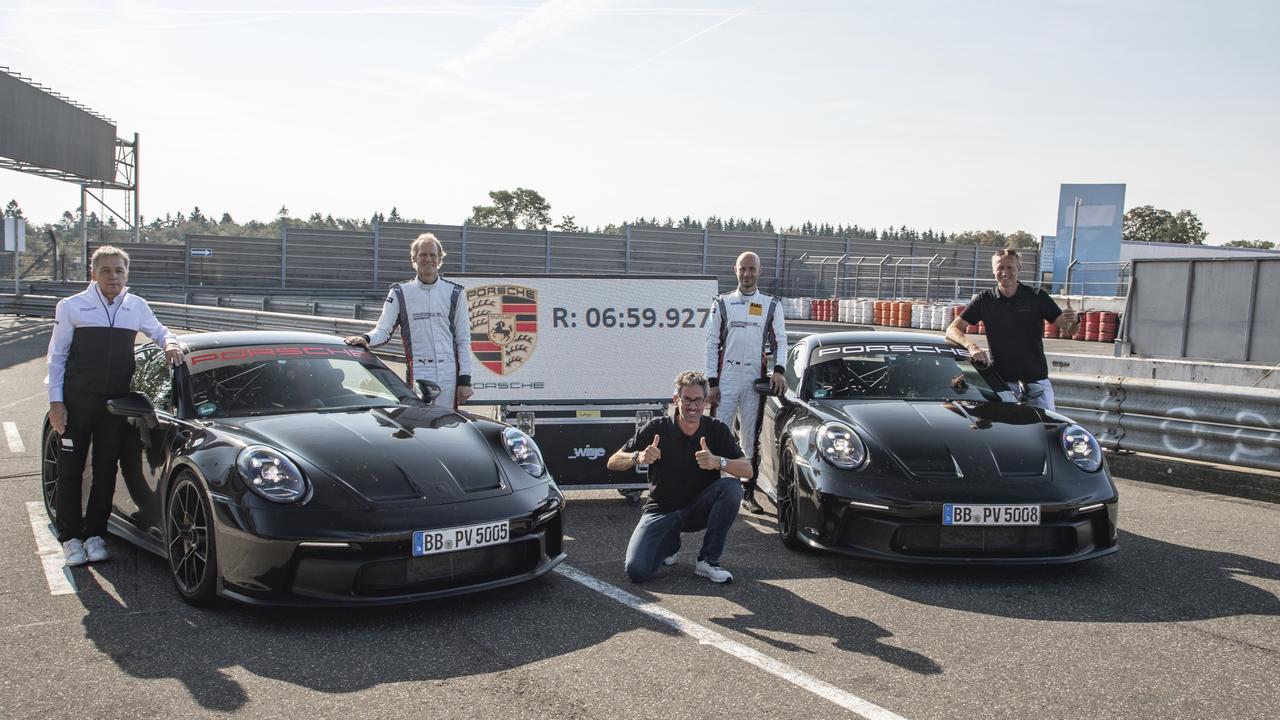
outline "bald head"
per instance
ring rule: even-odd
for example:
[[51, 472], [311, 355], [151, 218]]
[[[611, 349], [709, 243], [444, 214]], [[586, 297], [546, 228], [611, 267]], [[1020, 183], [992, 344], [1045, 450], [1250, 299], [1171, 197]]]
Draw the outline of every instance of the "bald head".
[[756, 291], [760, 267], [760, 258], [756, 253], [748, 251], [740, 254], [735, 263], [735, 271], [738, 281], [739, 290], [746, 295]]

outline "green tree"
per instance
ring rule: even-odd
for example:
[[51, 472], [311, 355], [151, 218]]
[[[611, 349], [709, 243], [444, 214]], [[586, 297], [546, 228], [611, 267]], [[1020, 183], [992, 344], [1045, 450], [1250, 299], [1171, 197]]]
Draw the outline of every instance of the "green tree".
[[1276, 244], [1272, 241], [1256, 240], [1234, 240], [1224, 244], [1224, 247], [1246, 248], [1270, 250], [1276, 248]]
[[537, 191], [518, 187], [515, 191], [500, 190], [487, 193], [494, 204], [473, 206], [473, 212], [467, 223], [475, 226], [513, 229], [520, 227], [527, 229], [542, 229], [551, 224], [550, 205]]
[[1040, 245], [1035, 236], [1028, 232], [1020, 230], [1009, 235], [1007, 239], [1008, 244], [1007, 247], [1012, 247], [1018, 249], [1036, 249]]
[[1203, 245], [1208, 236], [1200, 220], [1192, 211], [1184, 209], [1178, 212], [1174, 219], [1176, 223], [1178, 242], [1197, 245]]
[[393, 206], [393, 207], [386, 219], [387, 222], [397, 223], [402, 222], [402, 219], [398, 212], [397, 207]]
[[555, 225], [557, 229], [563, 232], [581, 232], [582, 228], [577, 225], [575, 216], [571, 215], [565, 215], [559, 224]]
[[5, 217], [9, 217], [24, 218], [23, 213], [16, 199], [11, 199], [6, 206], [3, 215]]
[[1124, 241], [1145, 242], [1155, 242], [1202, 245], [1208, 236], [1199, 218], [1190, 210], [1181, 210], [1176, 215], [1166, 210], [1149, 205], [1145, 205], [1129, 209], [1125, 214], [1123, 221], [1123, 237]]

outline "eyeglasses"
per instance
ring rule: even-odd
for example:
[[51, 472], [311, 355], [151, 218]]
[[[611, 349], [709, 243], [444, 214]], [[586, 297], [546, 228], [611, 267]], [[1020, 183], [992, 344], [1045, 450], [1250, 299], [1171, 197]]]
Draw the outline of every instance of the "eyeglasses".
[[681, 395], [680, 398], [685, 404], [692, 405], [698, 405], [703, 403], [707, 400], [706, 396], [699, 397], [695, 398], [691, 398], [686, 396]]

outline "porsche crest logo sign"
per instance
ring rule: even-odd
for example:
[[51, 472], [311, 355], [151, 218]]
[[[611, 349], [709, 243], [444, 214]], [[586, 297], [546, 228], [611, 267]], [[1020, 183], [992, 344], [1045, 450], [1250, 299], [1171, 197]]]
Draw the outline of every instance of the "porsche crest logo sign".
[[468, 288], [466, 293], [471, 329], [471, 349], [475, 359], [495, 374], [503, 376], [512, 374], [531, 357], [537, 340], [537, 290], [529, 287], [503, 284]]

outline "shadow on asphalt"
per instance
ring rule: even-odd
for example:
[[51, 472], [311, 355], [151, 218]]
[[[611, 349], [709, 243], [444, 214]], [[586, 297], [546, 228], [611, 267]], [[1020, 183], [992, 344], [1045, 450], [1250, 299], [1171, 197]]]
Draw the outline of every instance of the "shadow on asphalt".
[[570, 508], [574, 516], [569, 522], [570, 529], [589, 527], [590, 546], [584, 546], [588, 533], [578, 532], [576, 545], [569, 545], [570, 561], [581, 568], [583, 561], [590, 563], [589, 572], [644, 599], [660, 602], [663, 595], [724, 597], [747, 611], [727, 617], [710, 617], [711, 622], [786, 652], [813, 653], [800, 645], [772, 636], [776, 634], [815, 638], [815, 645], [829, 645], [843, 651], [865, 655], [921, 675], [941, 674], [942, 667], [926, 655], [885, 642], [895, 634], [878, 624], [858, 616], [841, 614], [769, 581], [832, 576], [841, 563], [835, 557], [823, 560], [815, 556], [800, 558], [806, 562], [795, 564], [796, 557], [773, 537], [746, 526], [742, 519], [748, 517], [757, 525], [770, 525], [772, 519], [760, 516], [741, 516], [731, 532], [721, 563], [735, 574], [735, 580], [727, 585], [715, 585], [691, 573], [702, 538], [702, 533], [685, 534], [678, 564], [660, 571], [658, 576], [638, 586], [628, 580], [622, 570], [622, 559], [631, 533], [639, 517], [640, 509], [619, 500], [571, 500]]
[[[594, 592], [553, 574], [524, 584], [461, 597], [398, 606], [314, 609], [249, 607], [224, 601], [203, 610], [184, 605], [170, 585], [165, 560], [112, 539], [113, 561], [74, 571], [80, 599], [87, 612], [83, 619], [85, 636], [126, 675], [143, 680], [174, 679], [182, 684], [201, 708], [221, 712], [234, 712], [250, 703], [249, 690], [234, 676], [244, 672], [326, 693], [351, 693], [389, 683], [420, 682], [500, 673], [596, 646], [620, 634], [645, 629], [667, 636], [677, 631], [644, 616], [608, 607], [606, 612], [583, 612], [582, 608], [603, 605]], [[491, 677], [481, 681], [484, 687], [515, 685], [513, 692], [531, 704], [530, 714], [542, 707], [548, 717], [572, 716], [577, 710], [564, 704], [553, 685], [528, 687], [527, 679]]]
[[[165, 561], [113, 538], [114, 561], [75, 571], [87, 637], [127, 675], [141, 679], [177, 679], [203, 709], [233, 712], [250, 702], [235, 669], [327, 693], [350, 693], [386, 683], [439, 680], [498, 673], [590, 648], [638, 628], [673, 636], [671, 627], [602, 599], [592, 591], [555, 574], [522, 585], [461, 597], [401, 606], [336, 609], [283, 609], [250, 607], [224, 602], [202, 611], [182, 604], [171, 587]], [[919, 651], [889, 644], [895, 633], [865, 618], [838, 612], [795, 593], [777, 581], [835, 579], [921, 604], [1015, 619], [1133, 623], [1192, 621], [1241, 615], [1280, 615], [1280, 599], [1249, 580], [1280, 580], [1280, 565], [1238, 554], [1200, 550], [1122, 531], [1119, 554], [1080, 564], [1011, 568], [898, 565], [785, 549], [772, 533], [772, 518], [742, 516], [731, 533], [723, 562], [736, 576], [731, 585], [713, 585], [691, 573], [701, 534], [686, 535], [679, 562], [643, 586], [628, 582], [622, 571], [622, 556], [640, 510], [619, 498], [571, 500], [568, 509], [569, 563], [642, 598], [658, 602], [672, 596], [722, 598], [743, 609], [708, 621], [789, 654], [815, 652], [777, 635], [816, 639], [814, 644], [871, 657], [924, 676], [942, 672], [940, 664]], [[527, 698], [553, 717], [561, 700], [550, 686]], [[822, 590], [832, 597], [846, 597], [855, 590], [835, 586]]]
[[20, 365], [33, 359], [45, 356], [48, 350], [49, 334], [54, 326], [52, 320], [32, 318], [14, 318], [10, 317], [4, 326], [0, 326], [0, 370]]

